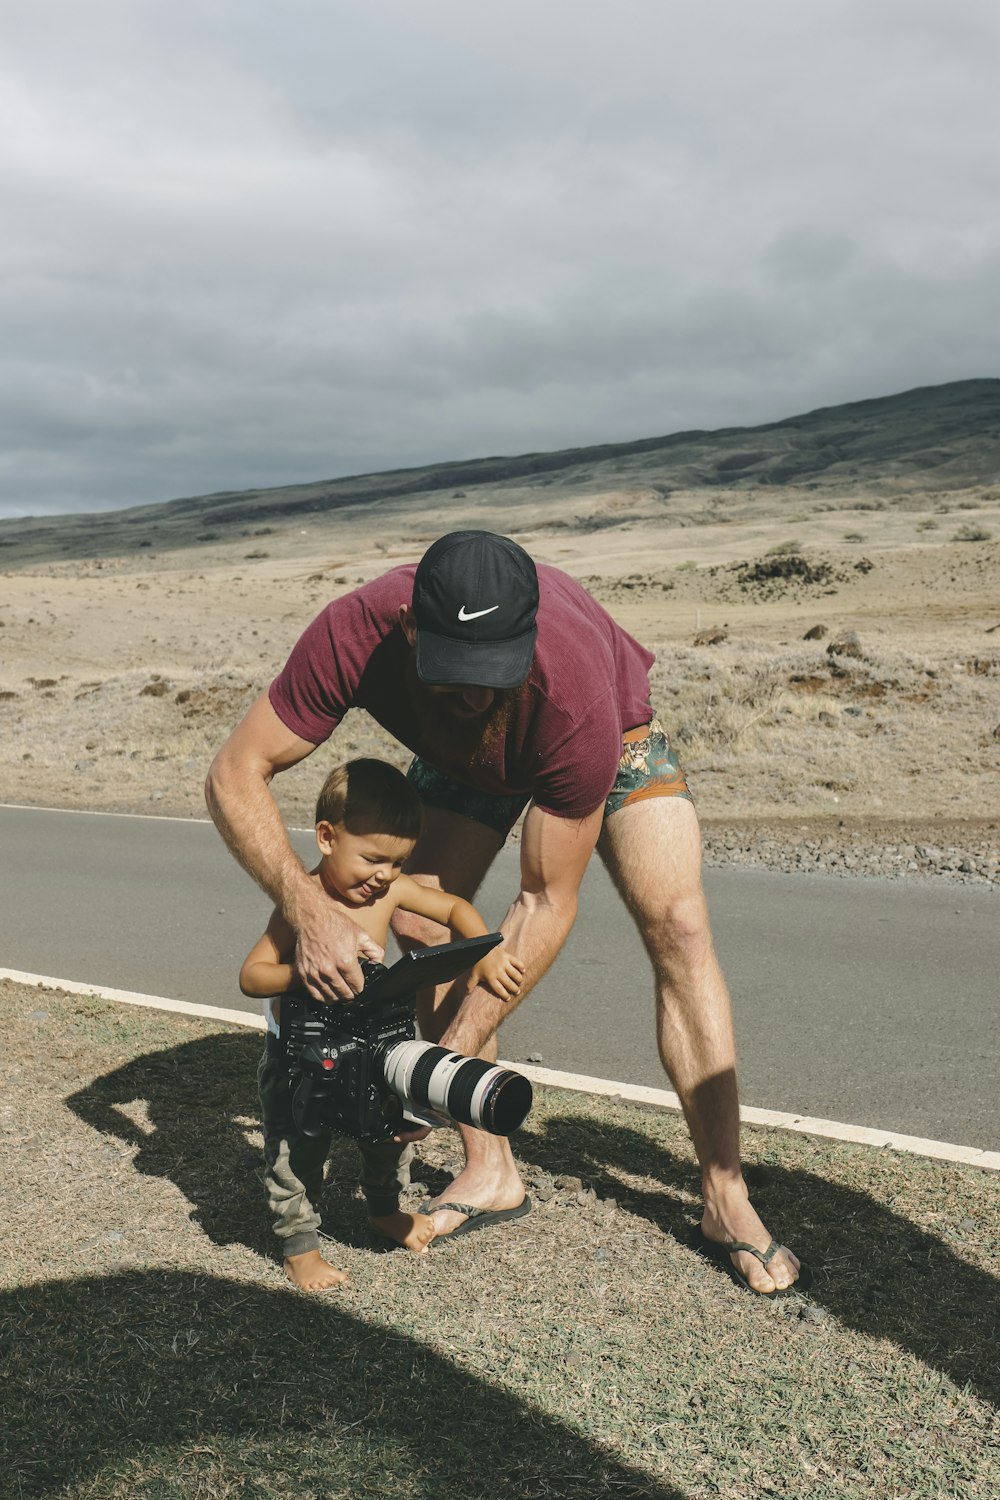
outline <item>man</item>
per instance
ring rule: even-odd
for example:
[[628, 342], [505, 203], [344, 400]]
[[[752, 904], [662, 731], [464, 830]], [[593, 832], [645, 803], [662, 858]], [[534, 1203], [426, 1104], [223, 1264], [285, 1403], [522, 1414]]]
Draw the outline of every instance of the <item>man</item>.
[[[578, 890], [588, 859], [596, 847], [644, 939], [654, 970], [660, 1055], [683, 1106], [703, 1174], [702, 1242], [746, 1288], [769, 1296], [788, 1288], [800, 1272], [797, 1258], [772, 1240], [749, 1202], [739, 1160], [739, 1118], [730, 1001], [713, 947], [701, 883], [699, 826], [682, 771], [649, 704], [648, 671], [654, 657], [621, 629], [579, 584], [555, 568], [540, 568], [509, 538], [467, 530], [439, 538], [416, 566], [397, 568], [329, 605], [302, 635], [284, 669], [219, 751], [208, 774], [207, 799], [213, 818], [236, 857], [274, 901], [298, 935], [296, 967], [309, 993], [326, 1003], [348, 1000], [363, 987], [358, 957], [382, 957], [354, 924], [329, 912], [290, 846], [269, 786], [271, 778], [315, 751], [353, 704], [364, 708], [417, 756], [409, 772], [428, 810], [425, 830], [407, 867], [413, 877], [471, 899], [524, 806], [520, 889], [501, 926], [513, 953], [527, 966], [518, 1004], [558, 955], [576, 916]], [[438, 1235], [461, 1232], [525, 1212], [526, 1197], [507, 1141], [464, 1128], [467, 1165], [433, 1209]], [[495, 1031], [514, 1006], [459, 983], [422, 998], [421, 1034], [461, 1053], [496, 1057]], [[442, 932], [422, 919], [401, 917], [395, 929], [404, 945], [443, 941]]]

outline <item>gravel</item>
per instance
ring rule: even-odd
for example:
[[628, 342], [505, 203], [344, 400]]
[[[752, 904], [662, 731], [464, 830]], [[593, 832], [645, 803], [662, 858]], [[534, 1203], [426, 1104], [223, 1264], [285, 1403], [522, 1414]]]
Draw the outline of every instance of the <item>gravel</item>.
[[822, 829], [803, 828], [795, 834], [786, 826], [703, 826], [705, 863], [714, 866], [752, 866], [792, 873], [818, 873], [845, 876], [863, 875], [897, 879], [934, 878], [986, 888], [1000, 888], [1000, 837], [996, 830], [982, 824], [934, 841], [918, 833], [910, 836], [875, 826], [868, 830], [841, 826], [831, 833], [828, 824]]

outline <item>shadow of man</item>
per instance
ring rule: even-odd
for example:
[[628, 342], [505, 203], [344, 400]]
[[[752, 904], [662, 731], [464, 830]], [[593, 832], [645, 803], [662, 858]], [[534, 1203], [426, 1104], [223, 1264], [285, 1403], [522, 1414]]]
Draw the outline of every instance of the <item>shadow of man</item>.
[[117, 1494], [327, 1495], [432, 1496], [437, 1500], [532, 1500], [586, 1500], [605, 1495], [651, 1500], [684, 1500], [684, 1494], [662, 1477], [663, 1453], [650, 1449], [648, 1473], [623, 1461], [525, 1399], [478, 1379], [399, 1331], [366, 1324], [338, 1304], [224, 1278], [145, 1270], [106, 1277], [46, 1283], [0, 1294], [0, 1328], [7, 1364], [2, 1425], [10, 1494], [40, 1497], [108, 1475]]

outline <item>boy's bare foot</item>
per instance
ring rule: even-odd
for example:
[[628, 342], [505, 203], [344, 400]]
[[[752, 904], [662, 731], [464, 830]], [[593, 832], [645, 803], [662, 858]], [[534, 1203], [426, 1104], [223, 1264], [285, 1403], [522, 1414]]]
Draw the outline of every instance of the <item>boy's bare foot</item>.
[[324, 1260], [318, 1249], [285, 1258], [284, 1263], [285, 1274], [293, 1284], [303, 1290], [311, 1292], [326, 1291], [343, 1285], [349, 1279], [346, 1273], [336, 1268]]
[[370, 1217], [369, 1222], [378, 1233], [419, 1254], [426, 1253], [430, 1242], [435, 1238], [436, 1228], [433, 1218], [428, 1215], [419, 1213], [408, 1213], [398, 1209], [391, 1214]]

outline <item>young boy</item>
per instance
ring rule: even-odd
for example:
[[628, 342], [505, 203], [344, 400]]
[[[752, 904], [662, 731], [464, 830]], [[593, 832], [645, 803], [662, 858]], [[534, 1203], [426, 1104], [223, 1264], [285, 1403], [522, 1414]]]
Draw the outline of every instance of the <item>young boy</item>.
[[[414, 847], [422, 825], [422, 809], [418, 793], [398, 770], [383, 762], [365, 757], [331, 771], [319, 795], [316, 811], [316, 840], [322, 859], [310, 874], [332, 902], [383, 948], [387, 945], [390, 917], [398, 907], [447, 926], [454, 938], [475, 937], [490, 931], [473, 906], [460, 898], [418, 883], [401, 872]], [[296, 984], [294, 964], [296, 933], [276, 908], [263, 935], [251, 950], [240, 971], [240, 988], [246, 995], [264, 1000], [269, 1029], [258, 1073], [263, 1125], [267, 1191], [276, 1233], [282, 1242], [285, 1272], [293, 1283], [306, 1291], [323, 1291], [347, 1281], [347, 1275], [327, 1262], [319, 1252], [317, 1203], [332, 1135], [328, 1130], [312, 1138], [298, 1133], [292, 1120], [287, 1061], [278, 1034], [279, 996]], [[375, 1144], [358, 1143], [362, 1161], [361, 1183], [375, 1230], [418, 1253], [425, 1253], [434, 1234], [433, 1217], [399, 1210], [399, 1190], [406, 1185], [412, 1148], [391, 1140]], [[513, 998], [520, 991], [524, 966], [500, 944], [471, 971], [470, 985], [481, 984], [501, 999]]]

